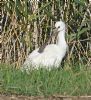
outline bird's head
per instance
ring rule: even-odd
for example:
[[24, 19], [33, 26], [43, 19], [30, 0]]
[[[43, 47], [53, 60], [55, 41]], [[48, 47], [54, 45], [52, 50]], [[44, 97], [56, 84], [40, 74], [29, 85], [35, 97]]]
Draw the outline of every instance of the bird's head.
[[59, 32], [65, 30], [65, 23], [62, 21], [57, 21], [55, 24], [55, 28], [56, 32]]

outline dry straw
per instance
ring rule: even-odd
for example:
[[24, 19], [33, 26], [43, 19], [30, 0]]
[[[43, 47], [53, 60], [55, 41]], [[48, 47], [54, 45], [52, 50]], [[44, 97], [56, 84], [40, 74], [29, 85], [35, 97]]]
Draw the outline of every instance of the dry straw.
[[68, 58], [69, 63], [72, 62], [78, 62], [87, 64], [89, 67], [91, 64], [91, 18], [91, 11], [90, 7], [91, 3], [90, 0], [88, 2], [85, 0], [79, 0], [81, 1], [75, 0], [52, 0], [48, 1], [48, 0], [41, 1], [39, 0], [39, 2], [35, 1], [31, 2], [26, 0], [25, 1], [19, 0], [2, 0], [4, 1], [0, 2], [3, 5], [1, 6], [2, 10], [1, 13], [2, 17], [0, 23], [0, 47], [0, 62], [3, 63], [10, 63], [15, 65], [13, 66], [20, 66], [24, 61], [27, 55], [34, 49], [42, 45], [47, 39], [49, 37], [55, 22], [56, 21], [61, 19], [65, 21], [68, 29], [67, 32], [67, 41], [69, 45], [69, 50], [67, 60]]

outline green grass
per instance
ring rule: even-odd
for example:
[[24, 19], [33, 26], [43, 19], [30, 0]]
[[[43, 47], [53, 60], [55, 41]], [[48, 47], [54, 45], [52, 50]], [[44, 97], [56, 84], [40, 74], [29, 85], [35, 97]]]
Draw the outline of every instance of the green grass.
[[6, 67], [6, 65], [0, 65], [0, 92], [3, 93], [10, 94], [12, 93], [26, 95], [42, 95], [46, 96], [55, 94], [66, 95], [84, 95], [91, 95], [91, 70], [84, 67], [74, 66], [75, 68], [66, 67], [66, 66], [62, 69], [63, 68], [57, 69], [54, 68], [50, 71], [49, 71], [45, 69], [34, 70], [28, 74], [26, 72], [22, 72], [18, 69], [13, 68], [9, 66]]

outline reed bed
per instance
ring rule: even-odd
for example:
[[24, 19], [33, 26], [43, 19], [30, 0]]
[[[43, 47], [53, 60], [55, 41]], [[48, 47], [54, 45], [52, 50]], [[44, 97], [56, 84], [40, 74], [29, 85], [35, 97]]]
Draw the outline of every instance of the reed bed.
[[[63, 61], [69, 63], [70, 65], [70, 63], [74, 65], [78, 63], [79, 64], [84, 64], [87, 66], [91, 66], [91, 1], [89, 0], [38, 0], [40, 1], [34, 0], [3, 0], [0, 2], [1, 4], [1, 19], [0, 24], [1, 22], [0, 39], [0, 43], [1, 47], [0, 54], [0, 62], [3, 63], [8, 63], [13, 64], [13, 65], [18, 67], [22, 64], [29, 53], [36, 48], [42, 45], [50, 35], [52, 32], [52, 28], [54, 27], [54, 23], [59, 20], [61, 19], [65, 22], [67, 26], [66, 37], [67, 42], [69, 46], [69, 50], [68, 50], [66, 59]], [[53, 39], [51, 43], [55, 43], [55, 39]]]

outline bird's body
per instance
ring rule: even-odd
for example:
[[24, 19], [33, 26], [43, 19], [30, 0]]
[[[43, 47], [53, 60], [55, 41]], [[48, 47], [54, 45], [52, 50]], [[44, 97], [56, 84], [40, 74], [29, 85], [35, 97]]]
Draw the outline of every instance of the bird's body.
[[23, 66], [24, 69], [30, 69], [31, 65], [33, 68], [39, 68], [41, 66], [47, 68], [52, 68], [54, 66], [58, 67], [60, 64], [62, 60], [66, 53], [67, 48], [67, 44], [65, 40], [65, 26], [64, 22], [60, 21], [59, 21], [57, 22], [56, 22], [55, 26], [58, 32], [57, 43], [55, 44], [50, 44], [46, 46], [45, 47], [43, 51], [44, 52], [39, 53], [41, 52], [38, 52], [39, 48], [38, 48], [31, 53], [30, 54], [24, 63]]

